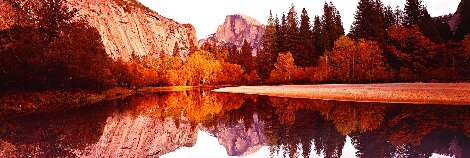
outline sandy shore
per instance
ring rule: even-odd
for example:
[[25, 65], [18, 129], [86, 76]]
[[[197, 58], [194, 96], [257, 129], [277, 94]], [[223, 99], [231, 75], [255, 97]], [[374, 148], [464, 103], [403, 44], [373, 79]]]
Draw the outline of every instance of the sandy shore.
[[251, 86], [229, 87], [212, 90], [216, 92], [243, 93], [250, 94], [256, 94], [280, 97], [302, 98], [345, 101], [372, 102], [397, 103], [432, 104], [470, 105], [470, 83], [398, 83], [394, 84], [339, 84], [317, 85], [294, 85], [272, 86]]

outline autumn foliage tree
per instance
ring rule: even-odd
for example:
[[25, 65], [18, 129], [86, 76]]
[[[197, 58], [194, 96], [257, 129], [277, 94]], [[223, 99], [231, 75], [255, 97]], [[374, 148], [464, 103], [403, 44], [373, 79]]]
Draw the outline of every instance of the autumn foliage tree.
[[241, 67], [240, 65], [228, 63], [222, 63], [221, 65], [221, 69], [217, 76], [216, 81], [217, 84], [220, 85], [237, 85], [242, 83], [242, 80], [244, 71]]
[[288, 53], [280, 53], [277, 59], [277, 61], [274, 65], [275, 67], [273, 71], [272, 71], [270, 75], [269, 80], [271, 83], [291, 83], [294, 79], [294, 75], [297, 71], [297, 67], [294, 63], [294, 59], [291, 53], [287, 52]]
[[390, 47], [392, 57], [390, 62], [392, 67], [397, 70], [399, 75], [398, 78], [405, 81], [416, 80], [426, 69], [431, 68], [436, 63], [435, 58], [437, 52], [437, 48], [436, 44], [431, 41], [422, 34], [419, 30], [418, 26], [415, 25], [409, 28], [400, 25], [396, 25], [389, 28], [388, 33], [389, 42], [391, 45], [391, 49]]
[[332, 51], [329, 52], [325, 55], [328, 57], [326, 65], [330, 71], [332, 77], [334, 81], [345, 83], [358, 83], [383, 82], [388, 78], [387, 73], [388, 69], [386, 65], [383, 61], [383, 57], [382, 52], [380, 48], [376, 42], [361, 40], [357, 42], [347, 37], [343, 36], [335, 42], [335, 46]]
[[188, 69], [190, 77], [191, 75], [190, 85], [206, 85], [211, 83], [214, 82], [217, 75], [220, 71], [221, 70], [221, 66], [220, 62], [216, 61], [214, 56], [210, 52], [202, 51], [196, 51], [195, 53], [190, 55], [187, 60], [185, 65]]

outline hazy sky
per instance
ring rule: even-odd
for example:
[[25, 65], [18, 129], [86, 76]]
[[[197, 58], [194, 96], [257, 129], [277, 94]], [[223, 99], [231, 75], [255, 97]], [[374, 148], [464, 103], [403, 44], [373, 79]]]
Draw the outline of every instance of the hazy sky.
[[[244, 14], [252, 17], [258, 20], [262, 23], [266, 24], [270, 9], [274, 12], [272, 13], [281, 15], [283, 12], [287, 12], [292, 2], [298, 11], [299, 17], [302, 8], [306, 8], [311, 19], [313, 19], [314, 15], [321, 15], [324, 2], [326, 1], [320, 0], [139, 0], [140, 2], [159, 13], [161, 15], [175, 20], [181, 23], [192, 23], [196, 28], [198, 39], [204, 38], [208, 35], [216, 32], [218, 25], [220, 25], [224, 22], [226, 15], [237, 14]], [[357, 8], [358, 0], [331, 0], [339, 11], [342, 17], [343, 24], [347, 33], [354, 20], [354, 15]], [[423, 0], [429, 11], [432, 16], [437, 16], [455, 12], [459, 4], [460, 0]], [[399, 5], [402, 10], [406, 0], [383, 0], [385, 5], [390, 5], [394, 8]]]

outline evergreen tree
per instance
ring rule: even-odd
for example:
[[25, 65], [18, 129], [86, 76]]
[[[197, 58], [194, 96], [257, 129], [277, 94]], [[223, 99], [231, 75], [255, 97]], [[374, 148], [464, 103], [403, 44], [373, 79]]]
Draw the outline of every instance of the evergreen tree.
[[422, 0], [407, 0], [405, 7], [404, 24], [405, 26], [418, 25], [419, 29], [423, 34], [434, 42], [438, 42], [440, 41], [439, 34], [437, 29], [437, 25], [433, 19], [428, 12], [426, 7], [422, 4]]
[[263, 46], [262, 50], [258, 52], [257, 57], [257, 63], [259, 64], [258, 69], [258, 74], [262, 79], [266, 79], [269, 77], [269, 73], [272, 71], [272, 67], [273, 67], [277, 52], [277, 44], [276, 46], [277, 40], [277, 35], [276, 24], [277, 26], [275, 19], [274, 19], [271, 11], [270, 11], [268, 20], [268, 24], [265, 31], [261, 41]]
[[250, 45], [250, 43], [245, 40], [247, 39], [244, 39], [244, 41], [240, 51], [240, 58], [239, 65], [241, 65], [243, 69], [247, 72], [247, 74], [252, 72], [252, 71], [256, 69], [253, 56], [252, 53], [253, 53], [252, 48]]
[[452, 33], [450, 26], [448, 22], [452, 17], [452, 14], [450, 14], [445, 16], [441, 16], [437, 18], [436, 19], [436, 26], [439, 33], [440, 39], [444, 41], [447, 41], [451, 39], [453, 34]]
[[339, 13], [336, 9], [334, 5], [330, 2], [330, 4], [325, 3], [324, 6], [324, 13], [322, 17], [322, 37], [325, 42], [324, 42], [323, 46], [323, 50], [327, 51], [332, 49], [334, 45], [334, 42], [340, 37], [344, 35], [344, 29], [342, 25], [341, 18], [340, 14]]
[[313, 31], [312, 29], [314, 41], [314, 47], [316, 55], [315, 58], [315, 66], [318, 61], [319, 56], [323, 56], [324, 54], [324, 48], [323, 44], [324, 40], [322, 37], [323, 37], [322, 32], [322, 23], [319, 16], [315, 16], [314, 20]]
[[297, 13], [293, 4], [292, 3], [287, 16], [285, 28], [285, 48], [287, 49], [286, 51], [294, 52], [292, 53], [297, 55], [293, 55], [299, 57], [298, 44], [299, 46], [299, 35], [298, 24]]
[[286, 45], [286, 30], [287, 22], [285, 14], [282, 14], [280, 25], [278, 25], [277, 38], [277, 46], [278, 52], [276, 53], [283, 52], [286, 50], [287, 50]]
[[303, 67], [312, 66], [314, 65], [315, 52], [314, 51], [314, 44], [313, 33], [311, 29], [310, 20], [310, 19], [307, 12], [305, 8], [303, 8], [301, 16], [301, 19], [299, 33], [299, 43], [300, 41], [299, 49], [299, 53], [293, 55], [296, 62], [296, 65]]
[[353, 24], [351, 32], [351, 36], [356, 39], [363, 39], [376, 41], [383, 42], [385, 30], [384, 27], [383, 16], [384, 14], [382, 10], [383, 3], [379, 0], [374, 1], [372, 0], [360, 0], [355, 16], [356, 20]]
[[333, 36], [335, 40], [339, 39], [340, 37], [345, 35], [345, 31], [343, 26], [340, 13], [332, 3], [330, 2], [331, 7], [333, 8], [334, 14], [334, 22], [335, 26], [334, 29], [335, 31]]
[[423, 7], [422, 10], [422, 15], [423, 15], [420, 19], [419, 23], [418, 24], [420, 29], [424, 36], [428, 37], [431, 41], [435, 42], [439, 42], [441, 41], [437, 27], [437, 24], [431, 16], [427, 10], [426, 7]]
[[385, 30], [394, 25], [398, 23], [397, 22], [396, 16], [392, 8], [390, 7], [392, 6], [388, 6], [384, 8], [383, 17], [383, 27]]
[[400, 6], [397, 6], [394, 12], [394, 16], [396, 20], [395, 26], [396, 25], [405, 23], [404, 22], [404, 15], [403, 11], [398, 7]]
[[412, 26], [410, 25], [416, 24], [421, 20], [419, 19], [423, 16], [422, 13], [421, 9], [422, 7], [421, 3], [422, 1], [420, 0], [407, 0], [405, 6], [404, 18], [403, 25], [408, 26]]

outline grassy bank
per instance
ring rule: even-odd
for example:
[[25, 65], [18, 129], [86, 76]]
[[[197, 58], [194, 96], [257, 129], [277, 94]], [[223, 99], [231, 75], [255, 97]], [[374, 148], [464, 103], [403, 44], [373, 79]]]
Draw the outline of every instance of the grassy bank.
[[274, 86], [252, 86], [232, 87], [220, 88], [213, 91], [218, 92], [243, 93], [250, 94], [256, 94], [280, 97], [302, 98], [330, 100], [366, 102], [402, 103], [427, 104], [445, 104], [470, 105], [470, 83], [402, 83], [398, 84], [341, 84], [319, 85], [296, 85]]

